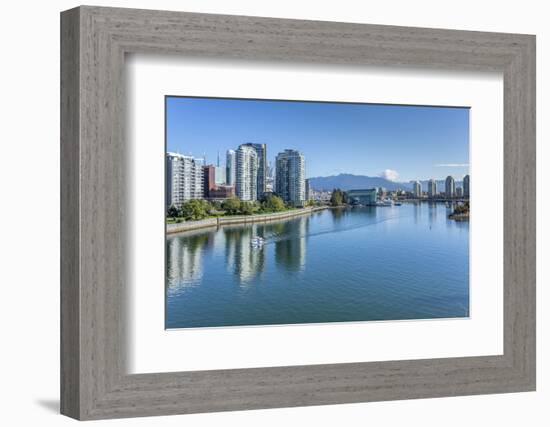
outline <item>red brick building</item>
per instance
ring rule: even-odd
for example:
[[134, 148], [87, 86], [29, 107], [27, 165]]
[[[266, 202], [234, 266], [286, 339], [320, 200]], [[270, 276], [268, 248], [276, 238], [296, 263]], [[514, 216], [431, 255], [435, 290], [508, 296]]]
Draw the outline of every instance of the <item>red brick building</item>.
[[203, 166], [204, 182], [204, 195], [205, 199], [210, 197], [210, 193], [211, 191], [216, 189], [215, 176], [215, 166], [211, 165], [206, 165], [208, 166]]
[[234, 186], [228, 185], [218, 185], [217, 187], [209, 192], [209, 198], [212, 199], [225, 199], [233, 197], [235, 197], [235, 190]]

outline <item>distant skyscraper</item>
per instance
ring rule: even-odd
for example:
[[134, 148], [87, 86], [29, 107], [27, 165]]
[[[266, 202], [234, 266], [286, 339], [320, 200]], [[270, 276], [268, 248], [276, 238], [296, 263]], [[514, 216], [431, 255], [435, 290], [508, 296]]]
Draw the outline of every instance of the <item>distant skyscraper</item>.
[[267, 165], [267, 176], [268, 180], [269, 178], [273, 179], [274, 175], [274, 171], [273, 166], [271, 162], [268, 162]]
[[306, 179], [305, 182], [305, 200], [307, 201], [312, 200], [310, 179]]
[[456, 193], [456, 189], [455, 182], [454, 178], [452, 176], [448, 176], [446, 179], [445, 184], [445, 192], [447, 197], [455, 197]]
[[456, 190], [456, 196], [459, 197], [463, 197], [463, 188], [461, 187], [457, 187]]
[[257, 189], [258, 161], [257, 151], [253, 147], [245, 145], [240, 145], [236, 152], [236, 194], [242, 201], [256, 201], [258, 196]]
[[236, 154], [234, 150], [228, 150], [226, 156], [226, 183], [229, 185], [236, 185]]
[[266, 191], [266, 186], [268, 173], [267, 166], [267, 148], [266, 144], [246, 143], [241, 145], [243, 146], [252, 147], [256, 151], [258, 160], [257, 186], [257, 197], [260, 198]]
[[430, 198], [432, 198], [436, 197], [437, 193], [437, 184], [435, 180], [434, 179], [430, 179], [428, 182], [428, 194]]
[[305, 158], [299, 151], [287, 149], [283, 152], [279, 153], [276, 158], [276, 164], [275, 191], [284, 201], [296, 206], [302, 206], [306, 200], [305, 169]]
[[202, 165], [203, 161], [189, 156], [168, 152], [166, 158], [167, 162], [166, 167], [166, 203], [168, 207], [172, 205], [179, 207], [186, 201], [194, 199], [202, 199], [204, 194], [204, 181]]
[[266, 186], [266, 192], [273, 192], [274, 190], [274, 170], [272, 165], [269, 161], [267, 165]]
[[467, 198], [471, 197], [470, 196], [470, 178], [469, 174], [467, 175], [465, 175], [463, 179], [463, 196]]
[[413, 184], [413, 195], [418, 198], [420, 198], [422, 194], [422, 189], [421, 184], [419, 181], [415, 181]]

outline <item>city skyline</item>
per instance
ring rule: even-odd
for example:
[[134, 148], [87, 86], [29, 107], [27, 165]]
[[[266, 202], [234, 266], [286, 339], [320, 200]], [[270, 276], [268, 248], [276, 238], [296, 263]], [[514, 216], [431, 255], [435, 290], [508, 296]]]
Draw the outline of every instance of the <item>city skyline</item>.
[[[226, 152], [244, 144], [268, 146], [265, 162], [273, 167], [277, 155], [287, 149], [293, 149], [307, 154], [306, 178], [337, 175], [342, 173], [370, 176], [380, 176], [395, 182], [409, 182], [432, 179], [443, 180], [450, 175], [458, 181], [469, 172], [469, 108], [329, 103], [314, 102], [177, 97], [166, 97], [166, 126], [167, 150], [199, 158], [206, 158], [206, 164], [216, 164], [220, 153], [225, 167]], [[336, 146], [329, 141], [338, 141]]]
[[462, 108], [412, 107], [380, 105], [166, 97], [165, 238], [165, 325], [166, 329], [446, 318], [469, 317], [469, 223], [470, 219], [469, 110]]
[[166, 155], [166, 207], [180, 207], [186, 202], [193, 200], [226, 200], [235, 196], [243, 202], [254, 202], [263, 200], [270, 195], [278, 195], [283, 202], [295, 207], [302, 207], [308, 202], [310, 193], [305, 176], [306, 163], [304, 154], [296, 150], [287, 149], [277, 154], [275, 164], [275, 181], [273, 174], [273, 168], [268, 166], [266, 159], [267, 144], [244, 143], [234, 149], [228, 149], [226, 155], [226, 165], [222, 168], [219, 156], [217, 158], [217, 165], [207, 164], [203, 159], [168, 151]]

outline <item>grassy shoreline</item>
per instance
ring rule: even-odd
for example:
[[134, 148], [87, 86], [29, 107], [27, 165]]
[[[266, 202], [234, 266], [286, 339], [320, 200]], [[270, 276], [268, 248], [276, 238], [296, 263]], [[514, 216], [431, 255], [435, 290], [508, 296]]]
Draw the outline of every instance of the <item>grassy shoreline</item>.
[[328, 208], [328, 206], [323, 206], [319, 207], [311, 207], [295, 209], [291, 209], [281, 212], [244, 215], [219, 216], [195, 221], [186, 221], [178, 223], [166, 223], [166, 234], [174, 234], [203, 228], [216, 227], [220, 227], [226, 225], [248, 224], [275, 221], [289, 219], [299, 216], [308, 214]]

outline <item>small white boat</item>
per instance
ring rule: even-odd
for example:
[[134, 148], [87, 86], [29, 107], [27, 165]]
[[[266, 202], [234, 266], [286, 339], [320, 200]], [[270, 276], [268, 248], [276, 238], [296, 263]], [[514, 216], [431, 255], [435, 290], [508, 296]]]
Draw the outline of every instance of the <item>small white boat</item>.
[[377, 206], [393, 206], [393, 201], [390, 199], [386, 199], [379, 201], [377, 204]]
[[265, 242], [265, 239], [259, 236], [254, 236], [251, 240], [251, 246], [259, 248], [260, 247], [262, 247]]

